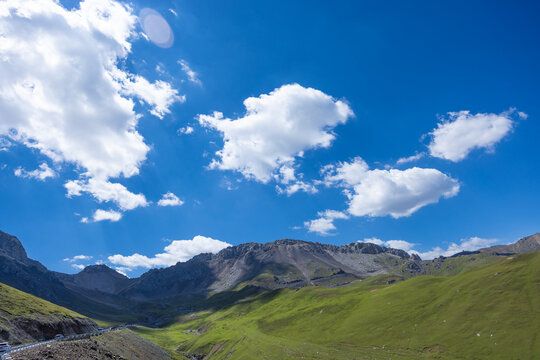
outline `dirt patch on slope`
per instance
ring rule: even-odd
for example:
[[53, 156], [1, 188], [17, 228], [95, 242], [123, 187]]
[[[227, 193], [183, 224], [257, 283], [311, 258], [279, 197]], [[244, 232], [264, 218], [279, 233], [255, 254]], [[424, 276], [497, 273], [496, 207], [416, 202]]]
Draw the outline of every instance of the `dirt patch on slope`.
[[41, 360], [45, 359], [60, 360], [102, 360], [106, 359], [115, 360], [171, 360], [169, 354], [164, 350], [150, 343], [132, 332], [128, 330], [121, 330], [82, 340], [73, 341], [57, 342], [24, 350], [10, 355], [13, 360]]

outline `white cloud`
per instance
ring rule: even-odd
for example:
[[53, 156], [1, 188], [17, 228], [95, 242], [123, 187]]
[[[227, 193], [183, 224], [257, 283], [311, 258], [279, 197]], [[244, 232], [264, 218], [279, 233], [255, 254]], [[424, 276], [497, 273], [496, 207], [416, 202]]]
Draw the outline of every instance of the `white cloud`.
[[[511, 115], [516, 111], [513, 109], [499, 114], [489, 113], [484, 113], [472, 114], [468, 111], [448, 112], [448, 118], [443, 118], [436, 129], [431, 132], [432, 140], [428, 147], [431, 156], [449, 160], [456, 162], [464, 159], [473, 149], [485, 149], [488, 151], [493, 151], [495, 144], [512, 131], [514, 124]], [[518, 116], [522, 118], [526, 117], [526, 114], [519, 112]]]
[[83, 270], [85, 267], [84, 265], [80, 264], [71, 264], [72, 267], [79, 270]]
[[112, 73], [116, 81], [122, 85], [121, 93], [128, 96], [134, 96], [138, 97], [152, 107], [150, 113], [162, 119], [165, 114], [169, 114], [171, 105], [176, 102], [185, 102], [185, 96], [179, 96], [169, 83], [159, 80], [153, 83], [151, 83], [146, 79], [138, 75], [129, 74], [118, 69], [114, 69]]
[[302, 181], [297, 181], [295, 182], [287, 185], [283, 188], [278, 185], [276, 185], [276, 191], [280, 194], [284, 193], [290, 196], [295, 193], [299, 191], [301, 191], [305, 192], [309, 194], [313, 194], [318, 192], [318, 190], [314, 185], [306, 183]]
[[174, 9], [170, 8], [169, 10], [168, 8], [169, 12], [170, 12], [175, 16], [177, 17], [178, 15], [176, 11]]
[[455, 243], [451, 243], [446, 250], [438, 246], [427, 252], [420, 252], [413, 249], [417, 244], [408, 242], [403, 240], [392, 240], [384, 241], [375, 237], [362, 239], [358, 242], [371, 243], [382, 246], [403, 250], [412, 254], [417, 254], [424, 260], [430, 260], [440, 256], [448, 257], [463, 251], [474, 251], [494, 244], [499, 241], [496, 239], [487, 239], [476, 237], [472, 237], [461, 240], [459, 244]]
[[373, 238], [366, 238], [362, 241], [360, 240], [357, 242], [372, 243], [381, 246], [397, 249], [400, 249], [405, 251], [408, 252], [415, 246], [415, 244], [402, 240], [390, 240], [384, 241], [375, 237], [371, 237]]
[[167, 193], [163, 195], [162, 199], [159, 200], [158, 203], [159, 206], [180, 206], [184, 204], [184, 202], [178, 198], [175, 194], [171, 192], [167, 192]]
[[0, 136], [0, 152], [3, 151], [8, 151], [11, 146], [13, 145], [7, 138], [3, 137]]
[[348, 215], [342, 212], [334, 210], [327, 210], [318, 213], [319, 218], [312, 220], [304, 222], [304, 226], [308, 229], [309, 232], [314, 232], [318, 233], [323, 236], [331, 235], [331, 232], [336, 229], [334, 222], [335, 219], [347, 219], [350, 217]]
[[[0, 135], [39, 151], [56, 163], [63, 162], [75, 164], [82, 180], [68, 181], [66, 188], [77, 188], [68, 195], [75, 196], [87, 191], [100, 201], [120, 201], [121, 208], [128, 209], [145, 204], [144, 196], [132, 194], [122, 185], [109, 183], [109, 179], [137, 175], [149, 149], [137, 127], [140, 115], [135, 112], [135, 97], [147, 104], [151, 113], [159, 117], [168, 113], [172, 103], [184, 100], [170, 84], [160, 81], [152, 83], [137, 75], [127, 72], [121, 64], [126, 60], [131, 50], [131, 40], [137, 38], [134, 30], [137, 20], [130, 7], [113, 0], [84, 0], [78, 9], [68, 10], [55, 0], [8, 0], [0, 2], [0, 101]], [[119, 195], [108, 195], [103, 199], [103, 188], [107, 191], [120, 191]], [[133, 199], [126, 202], [126, 196]]]
[[293, 166], [289, 164], [285, 164], [280, 167], [276, 174], [274, 174], [274, 180], [283, 186], [276, 185], [276, 191], [280, 194], [286, 193], [288, 197], [299, 191], [302, 191], [311, 194], [317, 193], [318, 189], [312, 184], [310, 184], [298, 179], [298, 177], [302, 178], [303, 174], [296, 175], [295, 170]]
[[193, 133], [194, 132], [194, 128], [190, 126], [188, 126], [178, 129], [178, 134], [184, 134], [188, 135]]
[[198, 78], [198, 74], [190, 68], [189, 64], [185, 60], [181, 59], [177, 61], [179, 65], [180, 65], [182, 70], [187, 76], [189, 80], [190, 81], [199, 85], [203, 85], [200, 79]]
[[99, 209], [94, 212], [92, 220], [91, 220], [86, 217], [81, 218], [81, 222], [85, 223], [96, 222], [107, 220], [112, 222], [116, 222], [120, 220], [122, 217], [122, 213], [112, 210], [105, 210]]
[[363, 240], [358, 240], [358, 242], [368, 243], [372, 243], [380, 246], [384, 246], [384, 241], [381, 240], [381, 239], [374, 237], [370, 237], [372, 238], [366, 238], [362, 241]]
[[68, 181], [65, 185], [68, 197], [79, 196], [84, 192], [89, 193], [99, 202], [114, 202], [123, 210], [131, 210], [141, 206], [143, 207], [148, 205], [148, 202], [143, 194], [136, 194], [131, 192], [124, 186], [118, 183], [113, 183], [96, 178], [91, 178], [87, 180], [76, 180]]
[[487, 239], [476, 237], [469, 237], [471, 238], [462, 239], [459, 244], [455, 243], [451, 243], [445, 250], [440, 247], [435, 247], [431, 251], [423, 252], [412, 251], [419, 255], [422, 259], [427, 260], [433, 259], [440, 256], [448, 257], [460, 252], [465, 251], [474, 251], [485, 247], [489, 247], [499, 241], [496, 239]]
[[64, 258], [63, 261], [68, 262], [73, 262], [85, 260], [89, 260], [93, 258], [92, 256], [84, 255], [77, 255], [70, 258]]
[[404, 170], [393, 169], [387, 170], [370, 170], [365, 161], [358, 157], [349, 162], [344, 162], [323, 167], [322, 172], [324, 178], [323, 182], [328, 186], [337, 186], [345, 188], [344, 192], [348, 198], [348, 213], [355, 216], [367, 216], [374, 217], [390, 215], [395, 218], [409, 216], [424, 206], [438, 202], [441, 197], [449, 198], [458, 194], [460, 186], [457, 181], [435, 169], [420, 168], [416, 167]]
[[147, 268], [169, 266], [175, 265], [178, 262], [184, 262], [201, 253], [216, 253], [225, 248], [232, 245], [225, 242], [198, 235], [191, 240], [174, 240], [169, 245], [164, 248], [164, 252], [157, 254], [153, 257], [149, 257], [135, 253], [129, 256], [117, 255], [109, 256], [108, 259], [112, 264], [123, 266], [125, 270], [130, 270], [139, 267]]
[[55, 177], [57, 175], [55, 171], [49, 167], [47, 163], [43, 163], [39, 165], [39, 168], [32, 171], [28, 171], [20, 167], [14, 170], [15, 176], [26, 178], [31, 178], [38, 179], [43, 181], [49, 178]]
[[96, 222], [102, 221], [104, 220], [108, 220], [112, 222], [116, 222], [120, 220], [122, 216], [122, 214], [118, 212], [111, 210], [107, 211], [105, 210], [99, 209], [97, 210], [96, 210], [93, 217], [93, 221]]
[[223, 137], [224, 147], [216, 153], [218, 158], [211, 163], [210, 168], [238, 171], [246, 178], [266, 183], [273, 179], [276, 175], [280, 176], [281, 168], [294, 168], [295, 160], [303, 156], [305, 151], [318, 148], [328, 148], [336, 137], [332, 130], [336, 126], [344, 123], [355, 114], [345, 102], [333, 98], [316, 89], [303, 87], [297, 84], [289, 84], [276, 89], [270, 93], [244, 99], [246, 114], [242, 117], [235, 119], [224, 118], [222, 113], [216, 111], [211, 115], [199, 115], [198, 119], [201, 125], [220, 131]]
[[130, 277], [127, 274], [128, 272], [132, 270], [132, 269], [124, 267], [115, 267], [114, 270], [123, 275], [127, 277]]
[[414, 155], [412, 155], [408, 157], [404, 157], [397, 160], [396, 164], [399, 165], [406, 164], [404, 163], [414, 162], [424, 157], [426, 153], [422, 152]]

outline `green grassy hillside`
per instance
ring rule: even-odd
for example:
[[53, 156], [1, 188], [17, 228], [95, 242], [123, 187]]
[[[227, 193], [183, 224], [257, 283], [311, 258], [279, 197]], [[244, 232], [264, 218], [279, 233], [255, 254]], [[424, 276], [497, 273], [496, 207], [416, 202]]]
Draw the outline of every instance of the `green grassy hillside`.
[[395, 359], [532, 359], [540, 357], [540, 252], [523, 255], [503, 257], [493, 263], [452, 277], [432, 276], [421, 276], [389, 285], [377, 285], [377, 279], [356, 282], [348, 286], [336, 288], [308, 287], [296, 290], [279, 290], [259, 295], [218, 311], [192, 314], [163, 329], [139, 328], [138, 333], [159, 345], [171, 351], [176, 358], [183, 359], [182, 353], [209, 354], [208, 359]]
[[[18, 290], [9, 286], [0, 283], [0, 311], [4, 313], [4, 317], [8, 313], [10, 317], [19, 316], [32, 317], [30, 316], [49, 315], [51, 314], [78, 317], [85, 317], [65, 308], [58, 306], [40, 298], [34, 296]], [[3, 316], [0, 314], [0, 318]]]
[[96, 326], [95, 322], [77, 313], [11, 287], [0, 283], [0, 340], [17, 344], [49, 339], [59, 333], [70, 334], [88, 331], [94, 329]]
[[505, 257], [488, 253], [476, 253], [478, 254], [456, 256], [456, 257], [437, 258], [432, 260], [423, 261], [422, 270], [424, 274], [442, 276], [453, 276], [463, 272], [468, 271], [491, 264]]

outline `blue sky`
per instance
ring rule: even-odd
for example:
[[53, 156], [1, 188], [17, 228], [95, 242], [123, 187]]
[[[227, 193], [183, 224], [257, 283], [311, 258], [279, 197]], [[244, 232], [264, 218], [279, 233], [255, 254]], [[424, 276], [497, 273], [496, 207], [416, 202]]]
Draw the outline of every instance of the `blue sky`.
[[[150, 266], [164, 266], [202, 251], [217, 251], [227, 244], [270, 241], [287, 237], [340, 245], [366, 239], [431, 256], [498, 243], [506, 243], [539, 231], [540, 210], [538, 125], [540, 87], [539, 4], [535, 2], [377, 2], [197, 1], [121, 2], [98, 0], [52, 2], [45, 0], [37, 6], [7, 0], [0, 13], [0, 107], [0, 229], [19, 236], [30, 255], [53, 270], [72, 272], [79, 266], [102, 261], [135, 277]], [[159, 200], [168, 195], [170, 206], [159, 206]], [[417, 160], [397, 161], [417, 154]]]

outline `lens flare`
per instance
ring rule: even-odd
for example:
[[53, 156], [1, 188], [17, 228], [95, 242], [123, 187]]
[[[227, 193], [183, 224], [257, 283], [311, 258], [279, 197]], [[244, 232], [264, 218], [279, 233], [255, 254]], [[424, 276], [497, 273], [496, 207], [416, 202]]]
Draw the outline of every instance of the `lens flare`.
[[156, 10], [145, 8], [141, 10], [139, 17], [139, 21], [144, 32], [154, 44], [162, 48], [170, 48], [174, 42], [174, 35], [171, 28], [165, 19]]

